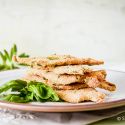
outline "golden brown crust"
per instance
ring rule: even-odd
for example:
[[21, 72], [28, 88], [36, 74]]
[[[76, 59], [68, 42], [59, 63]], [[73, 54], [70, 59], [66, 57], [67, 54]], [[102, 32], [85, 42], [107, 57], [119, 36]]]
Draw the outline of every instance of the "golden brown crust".
[[62, 84], [58, 85], [57, 85], [53, 83], [52, 82], [45, 79], [41, 77], [34, 75], [28, 75], [23, 78], [22, 79], [26, 81], [36, 81], [41, 82], [47, 85], [48, 85], [54, 89], [59, 90], [75, 90], [90, 87], [86, 84], [80, 83], [75, 83], [68, 85], [60, 85]]
[[55, 90], [76, 90], [84, 88], [87, 88], [88, 86], [88, 85], [81, 83], [75, 83], [68, 85], [57, 85], [52, 83], [51, 81], [45, 80], [44, 79], [40, 77], [40, 78], [37, 76], [28, 76], [24, 78], [23, 79], [23, 80], [28, 81], [34, 81], [41, 82], [51, 87]]
[[[29, 76], [29, 78], [27, 77], [22, 80], [30, 81], [33, 80], [34, 82], [34, 80], [45, 83], [53, 88], [61, 99], [67, 102], [76, 103], [86, 101], [102, 102], [104, 100], [105, 96], [105, 94], [101, 93], [96, 91], [95, 89], [86, 87], [84, 88], [79, 88], [79, 89], [77, 88], [81, 86], [78, 86], [78, 83], [77, 86], [73, 85], [74, 86], [69, 85], [57, 86], [52, 84], [52, 83], [40, 78], [41, 79], [37, 78], [39, 77], [31, 76], [31, 79]], [[59, 89], [63, 89], [64, 90], [59, 90]], [[85, 85], [84, 83], [83, 85]]]
[[74, 84], [66, 85], [53, 85], [53, 88], [56, 90], [76, 90], [86, 88], [90, 87], [86, 84], [80, 83], [72, 83]]
[[31, 65], [29, 66], [37, 65], [43, 67], [59, 66], [68, 65], [99, 65], [104, 63], [103, 61], [99, 60], [97, 60], [89, 58], [80, 58], [74, 57], [67, 55], [59, 55], [54, 56], [45, 57], [31, 58], [23, 58], [15, 57], [14, 55], [13, 59], [14, 61], [22, 64]]
[[62, 100], [66, 101], [67, 102], [76, 103], [86, 101], [103, 102], [106, 95], [96, 90], [95, 88], [100, 88], [111, 91], [115, 91], [116, 90], [116, 86], [115, 85], [111, 83], [106, 81], [106, 72], [105, 70], [101, 70], [95, 71], [91, 69], [84, 65], [90, 65], [88, 66], [95, 65], [99, 65], [105, 63], [102, 61], [89, 58], [78, 58], [73, 56], [67, 55], [51, 55], [47, 57], [29, 58], [23, 58], [15, 57], [14, 55], [13, 59], [14, 61], [19, 63], [28, 65], [32, 67], [25, 78], [23, 78], [24, 80], [29, 81], [36, 81], [41, 82], [53, 88]]
[[90, 88], [83, 88], [85, 89], [73, 90], [56, 90], [57, 93], [59, 97], [63, 100], [67, 102], [73, 103], [77, 103], [85, 101], [91, 101], [96, 102], [100, 103], [98, 102], [103, 102], [105, 97], [105, 94], [102, 93], [95, 90], [96, 89]]
[[[53, 73], [60, 75], [66, 74], [73, 75], [84, 75], [85, 73], [89, 73], [93, 71], [93, 70], [88, 67], [89, 66], [81, 65], [69, 65], [65, 66], [61, 66], [46, 68], [47, 71], [55, 72]], [[39, 66], [33, 66], [33, 68], [41, 70], [42, 70], [44, 69]]]
[[[89, 87], [91, 86], [86, 85], [88, 84], [82, 83], [75, 83], [68, 85], [63, 85], [59, 84], [57, 85], [53, 83], [52, 82], [47, 80], [48, 79], [44, 79], [44, 78], [37, 75], [30, 75], [28, 74], [24, 79], [24, 80], [29, 81], [34, 81], [43, 82], [43, 83], [48, 85], [54, 89], [59, 90], [74, 90], [81, 89]], [[116, 87], [115, 85], [106, 81], [102, 81], [102, 83], [101, 81], [97, 87], [110, 91], [115, 91]], [[93, 87], [91, 88], [96, 88], [93, 84]]]
[[116, 89], [116, 85], [112, 83], [108, 82], [104, 80], [105, 81], [100, 82], [99, 86], [97, 87], [110, 91], [115, 91]]
[[33, 69], [29, 71], [28, 74], [33, 75], [37, 75], [41, 77], [45, 77], [44, 78], [52, 81], [53, 83], [58, 84], [63, 84], [64, 85], [73, 83], [78, 82], [84, 82], [83, 76], [77, 75], [58, 75], [52, 72], [46, 72], [45, 70], [41, 70]]
[[104, 80], [104, 76], [105, 77], [103, 73], [102, 74], [102, 70], [98, 71], [94, 71], [91, 73], [87, 73], [84, 75], [58, 75], [52, 72], [48, 72], [44, 70], [32, 69], [30, 70], [29, 70], [28, 74], [33, 75], [37, 75], [42, 77], [53, 82], [53, 83], [58, 85], [59, 84], [65, 85], [75, 83], [86, 83], [88, 86], [93, 87], [94, 87], [94, 88], [98, 86], [100, 81], [98, 80], [100, 79]]

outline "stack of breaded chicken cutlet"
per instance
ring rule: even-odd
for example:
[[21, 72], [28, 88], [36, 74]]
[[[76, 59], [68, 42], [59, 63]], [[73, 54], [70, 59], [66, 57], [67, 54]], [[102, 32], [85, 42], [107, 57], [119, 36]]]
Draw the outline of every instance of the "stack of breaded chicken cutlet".
[[54, 54], [47, 57], [26, 58], [24, 58], [14, 57], [15, 62], [19, 63], [20, 64], [25, 64], [30, 66], [31, 67], [26, 76], [24, 79], [30, 81], [36, 81], [44, 83], [53, 88], [61, 99], [67, 102], [76, 103], [85, 101], [102, 102], [106, 96], [105, 94], [101, 92], [96, 90], [96, 88], [99, 88], [104, 89], [110, 91], [115, 91], [116, 87], [113, 83], [106, 81], [106, 71], [104, 70], [94, 70], [90, 67], [94, 65], [99, 65], [105, 63], [102, 61], [89, 58], [78, 58], [73, 56], [67, 55], [58, 55]]

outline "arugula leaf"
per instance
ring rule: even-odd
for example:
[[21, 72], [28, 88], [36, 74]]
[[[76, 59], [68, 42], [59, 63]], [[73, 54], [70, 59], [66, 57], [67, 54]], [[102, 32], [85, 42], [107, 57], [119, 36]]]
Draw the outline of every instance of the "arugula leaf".
[[2, 93], [8, 91], [6, 90], [11, 90], [13, 93], [13, 91], [16, 92], [20, 92], [17, 94], [11, 94], [3, 95], [1, 98], [1, 100], [5, 100], [11, 102], [15, 102], [19, 103], [17, 102], [24, 103], [34, 101], [42, 102], [51, 101], [55, 102], [56, 101], [60, 101], [59, 97], [58, 96], [54, 90], [50, 87], [44, 84], [44, 83], [33, 81], [31, 81], [27, 83], [26, 81], [20, 80], [14, 80], [7, 82], [7, 83], [0, 87], [0, 93], [2, 96]]

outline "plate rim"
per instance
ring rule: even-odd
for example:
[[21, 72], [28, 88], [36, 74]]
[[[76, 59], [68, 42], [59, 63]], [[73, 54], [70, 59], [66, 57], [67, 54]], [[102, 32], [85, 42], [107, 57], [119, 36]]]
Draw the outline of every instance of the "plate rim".
[[109, 102], [98, 103], [83, 105], [58, 105], [54, 106], [56, 105], [35, 105], [27, 104], [17, 103], [2, 101], [0, 101], [0, 107], [3, 108], [11, 109], [16, 110], [26, 111], [41, 112], [72, 112], [85, 111], [89, 111], [100, 110], [113, 108], [123, 106], [125, 105], [125, 99], [119, 99], [121, 100], [117, 100]]

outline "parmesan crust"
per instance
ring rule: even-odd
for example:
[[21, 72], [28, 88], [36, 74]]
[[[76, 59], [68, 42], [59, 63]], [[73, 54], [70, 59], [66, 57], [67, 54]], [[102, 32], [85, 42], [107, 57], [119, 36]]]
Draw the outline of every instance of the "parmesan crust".
[[53, 56], [45, 57], [29, 58], [22, 58], [14, 56], [13, 59], [16, 62], [20, 64], [25, 64], [30, 66], [34, 66], [37, 65], [45, 68], [48, 67], [62, 66], [67, 65], [99, 65], [105, 63], [101, 60], [97, 60], [90, 58], [80, 58], [74, 57], [67, 55], [68, 56], [64, 55], [51, 55]]

